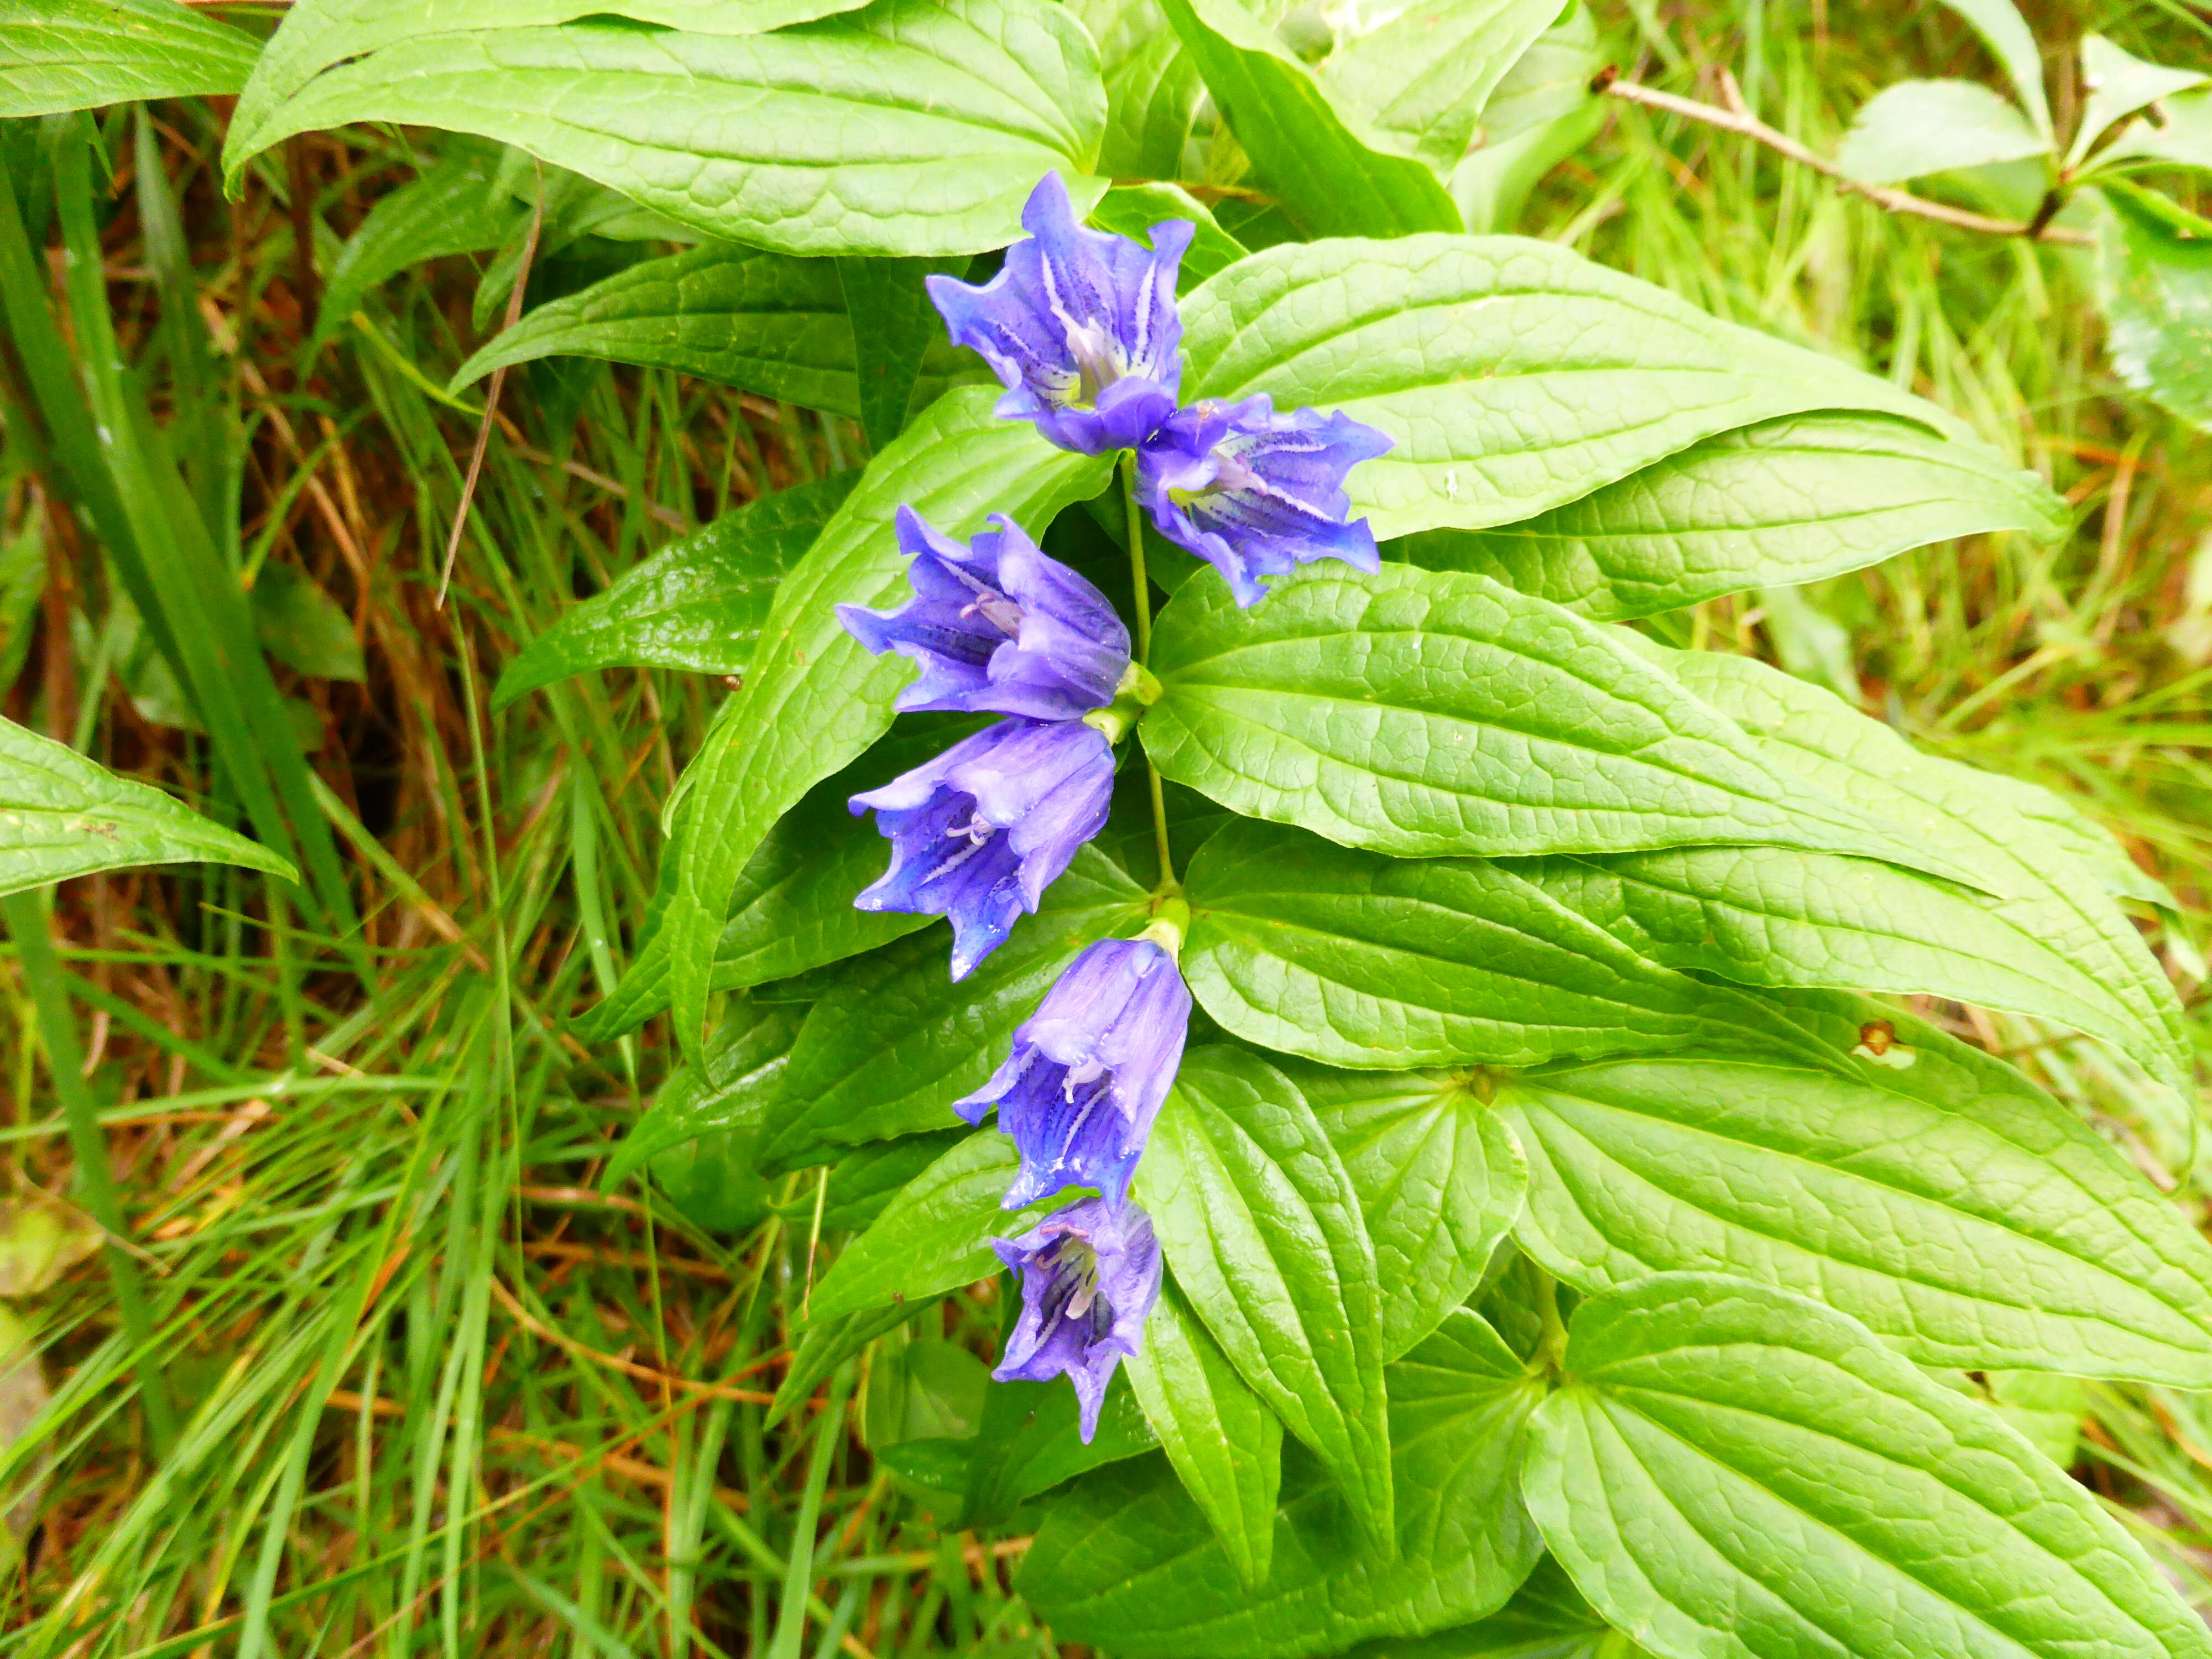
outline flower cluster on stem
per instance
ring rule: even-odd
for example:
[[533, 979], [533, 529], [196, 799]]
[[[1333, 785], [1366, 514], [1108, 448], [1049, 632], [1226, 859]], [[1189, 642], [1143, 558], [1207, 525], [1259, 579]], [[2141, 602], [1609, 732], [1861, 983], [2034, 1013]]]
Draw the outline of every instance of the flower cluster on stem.
[[[996, 413], [1030, 422], [1052, 444], [1089, 455], [1121, 453], [1137, 645], [1103, 593], [998, 514], [964, 546], [902, 507], [895, 529], [908, 564], [912, 599], [895, 610], [839, 607], [846, 629], [872, 653], [896, 652], [919, 666], [897, 708], [999, 714], [1003, 718], [884, 786], [851, 798], [892, 843], [890, 869], [855, 899], [859, 908], [947, 916], [952, 929], [951, 976], [963, 978], [998, 947], [1107, 819], [1115, 749], [1160, 691], [1147, 666], [1151, 615], [1141, 521], [1218, 568], [1241, 606], [1265, 598], [1265, 580], [1322, 557], [1376, 569], [1376, 544], [1364, 520], [1347, 520], [1346, 473], [1391, 441], [1339, 412], [1276, 411], [1267, 396], [1182, 405], [1177, 272], [1194, 227], [1179, 220], [1152, 227], [1151, 246], [1079, 226], [1060, 178], [1048, 173], [1024, 209], [1028, 238], [1008, 249], [999, 273], [980, 287], [933, 276], [927, 285], [955, 342], [975, 349], [1006, 388]], [[1088, 1191], [996, 1250], [1021, 1281], [1024, 1306], [995, 1376], [1001, 1380], [1070, 1378], [1088, 1442], [1116, 1366], [1136, 1352], [1161, 1283], [1162, 1258], [1151, 1219], [1129, 1197], [1132, 1177], [1181, 1063], [1193, 1001], [1177, 964], [1188, 913], [1174, 880], [1163, 788], [1147, 763], [1160, 869], [1154, 920], [1138, 938], [1097, 940], [1080, 951], [1014, 1036], [1009, 1054], [988, 1082], [954, 1107], [972, 1125], [993, 1113], [1020, 1155], [1004, 1206], [1021, 1209], [1074, 1188]]]

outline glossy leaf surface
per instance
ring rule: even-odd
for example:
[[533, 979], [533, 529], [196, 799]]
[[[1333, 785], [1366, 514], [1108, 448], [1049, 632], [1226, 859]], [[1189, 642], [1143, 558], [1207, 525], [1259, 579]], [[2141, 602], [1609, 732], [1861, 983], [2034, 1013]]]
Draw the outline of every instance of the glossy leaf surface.
[[[2114, 878], [2082, 858], [2083, 826], [2041, 790], [1917, 752], [1884, 724], [1852, 711], [1830, 694], [1758, 662], [1717, 653], [1669, 653], [1665, 659], [1691, 689], [1753, 732], [1771, 765], [1794, 783], [1846, 796], [1972, 873], [1986, 900], [1962, 893], [1956, 899], [1985, 918], [1958, 939], [1944, 938], [1946, 899], [1923, 896], [1925, 883], [1893, 890], [1885, 878], [1856, 882], [1842, 871], [1816, 903], [1846, 916], [1870, 888], [1884, 895], [1860, 918], [1875, 933], [1894, 910], [1897, 930], [1924, 950], [1982, 938], [2002, 956], [1978, 957], [1977, 982], [2050, 1015], [2112, 1038], [2156, 1073], [2179, 1082], [2191, 1065], [2185, 1022], [2172, 984], [2136, 927], [2113, 901]], [[1905, 948], [1831, 939], [1835, 982], [1878, 982], [1880, 989], [1917, 989], [1917, 973], [1954, 973]], [[2031, 936], [2042, 948], [2019, 951], [1994, 944], [1993, 927]], [[1866, 980], [1852, 979], [1841, 957], [1877, 952]]]
[[1245, 821], [1218, 832], [1191, 863], [1187, 892], [1194, 909], [1183, 970], [1200, 1004], [1227, 1029], [1247, 1040], [1334, 1065], [1366, 1068], [1467, 1064], [1528, 1066], [1570, 1055], [1676, 1048], [1712, 1030], [1708, 1006], [1728, 1000], [1651, 961], [1504, 866], [1480, 860], [1404, 860], [1340, 848], [1300, 831]]
[[1206, 1047], [1189, 1051], [1139, 1169], [1135, 1196], [1152, 1217], [1168, 1263], [1192, 1308], [1253, 1389], [1316, 1455], [1346, 1497], [1359, 1529], [1377, 1544], [1392, 1536], [1392, 1483], [1376, 1258], [1349, 1176], [1303, 1096], [1282, 1073], [1243, 1050]]
[[1160, 771], [1242, 813], [1297, 824], [1337, 842], [1401, 855], [1616, 850], [1715, 841], [1851, 851], [1962, 874], [1845, 803], [1780, 782], [1742, 731], [1621, 637], [1480, 577], [1387, 565], [1371, 577], [1328, 564], [1279, 584], [1260, 607], [1238, 610], [1225, 584], [1209, 578], [1187, 582], [1158, 619], [1152, 665], [1166, 689], [1139, 730]]
[[1540, 1547], [1516, 1491], [1523, 1427], [1543, 1388], [1475, 1314], [1463, 1310], [1388, 1373], [1398, 1523], [1392, 1553], [1365, 1549], [1346, 1504], [1302, 1447], [1285, 1445], [1283, 1493], [1268, 1578], [1255, 1594], [1243, 1591], [1217, 1538], [1163, 1460], [1134, 1460], [1091, 1476], [1054, 1509], [1026, 1559], [1016, 1587], [1045, 1613], [1060, 1639], [1088, 1642], [1134, 1659], [1186, 1659], [1195, 1652], [1231, 1659], [1283, 1659], [1335, 1651], [1366, 1638], [1437, 1630], [1495, 1613], [1528, 1575]]
[[[1103, 187], [1087, 179], [1105, 114], [1095, 48], [1075, 21], [1049, 0], [878, 0], [866, 8], [764, 34], [638, 28], [593, 19], [431, 33], [370, 26], [381, 45], [355, 44], [308, 79], [300, 73], [327, 45], [274, 61], [248, 89], [225, 147], [225, 167], [234, 186], [246, 159], [295, 132], [355, 122], [410, 121], [491, 137], [597, 179], [696, 230], [791, 253], [966, 254], [1002, 246], [1019, 234], [1019, 207], [1042, 172], [1060, 168], [1085, 204]], [[312, 35], [315, 20], [294, 14], [285, 28]]]
[[1057, 1198], [1017, 1212], [1001, 1209], [1001, 1200], [1019, 1164], [1011, 1139], [987, 1131], [963, 1139], [915, 1177], [860, 1237], [847, 1246], [814, 1287], [809, 1308], [813, 1320], [834, 1320], [879, 1306], [935, 1295], [997, 1273], [1001, 1267], [989, 1241], [1021, 1233], [1056, 1206]]
[[1446, 174], [1468, 150], [1490, 94], [1535, 39], [1561, 15], [1553, 0], [1445, 0], [1444, 3], [1407, 6], [1386, 21], [1340, 45], [1322, 68], [1321, 83], [1331, 103], [1358, 121], [1382, 143]]
[[1874, 1653], [1936, 1659], [2104, 1655], [2174, 1659], [2212, 1652], [2204, 1626], [2092, 1496], [1982, 1407], [1923, 1376], [1850, 1320], [1805, 1299], [1724, 1279], [1673, 1274], [1584, 1304], [1576, 1314], [1565, 1359], [1572, 1381], [1536, 1413], [1525, 1492], [1549, 1544], [1601, 1613], [1656, 1653], [1690, 1659], [1779, 1659]]
[[1240, 1583], [1251, 1589], [1266, 1582], [1271, 1563], [1281, 1473], [1282, 1422], [1244, 1380], [1170, 1280], [1147, 1322], [1142, 1348], [1123, 1368], [1143, 1411], [1183, 1487], [1212, 1526], [1217, 1542]]
[[1392, 452], [1358, 465], [1346, 483], [1353, 507], [1384, 539], [1439, 526], [1474, 528], [1518, 521], [1576, 499], [1704, 439], [1778, 416], [1820, 410], [1869, 410], [1895, 415], [1942, 433], [1960, 428], [1935, 407], [1824, 356], [1718, 320], [1658, 289], [1604, 269], [1553, 245], [1519, 238], [1424, 235], [1383, 242], [1343, 240], [1269, 248], [1223, 272], [1187, 301], [1185, 401], [1270, 393], [1278, 405], [1337, 408], [1394, 438]]
[[[1516, 1077], [1498, 1097], [1530, 1163], [1530, 1194], [1516, 1237], [1549, 1271], [1588, 1291], [1618, 1288], [1657, 1271], [1720, 1271], [1823, 1297], [1925, 1364], [2039, 1370], [2212, 1385], [2212, 1248], [2103, 1139], [2010, 1067], [1876, 1004], [1811, 994], [1790, 1004], [1832, 1044], [1831, 1065], [1791, 1057], [1690, 1054], [1612, 1061]], [[1881, 1061], [1852, 1052], [1864, 1024], [1887, 1018], [1904, 1050]]]
[[238, 92], [253, 70], [258, 48], [246, 33], [169, 0], [6, 0], [0, 3], [0, 118], [32, 117], [142, 100]]
[[296, 880], [291, 864], [270, 850], [199, 815], [157, 788], [116, 775], [70, 748], [0, 719], [0, 893], [13, 892], [104, 870], [163, 863], [205, 861], [236, 865]]
[[1422, 1341], [1475, 1291], [1498, 1246], [1519, 1215], [1528, 1184], [1527, 1164], [1510, 1128], [1480, 1095], [1479, 1079], [1463, 1073], [1357, 1073], [1286, 1062], [1286, 1073], [1304, 1095], [1352, 1178], [1376, 1255], [1385, 1355], [1394, 1360]]
[[506, 706], [527, 692], [578, 673], [618, 666], [655, 666], [702, 673], [742, 676], [751, 661], [758, 631], [784, 576], [802, 559], [852, 489], [859, 474], [848, 472], [760, 498], [673, 544], [618, 577], [605, 591], [576, 605], [508, 663], [495, 689], [494, 708]]
[[745, 683], [694, 761], [686, 817], [703, 830], [684, 839], [670, 908], [671, 991], [678, 1039], [689, 1052], [698, 1042], [718, 939], [740, 874], [775, 821], [814, 784], [856, 757], [890, 726], [892, 696], [913, 675], [912, 665], [895, 655], [872, 658], [844, 631], [835, 610], [840, 601], [879, 606], [900, 600], [909, 590], [892, 525], [897, 507], [908, 505], [947, 536], [970, 537], [993, 512], [1007, 514], [1036, 534], [1061, 506], [1098, 492], [1107, 483], [1109, 463], [1052, 448], [1026, 423], [996, 420], [993, 391], [977, 388], [947, 394], [878, 457], [804, 560], [781, 581]]
[[1430, 167], [1382, 145], [1334, 108], [1310, 71], [1239, 0], [1161, 0], [1163, 8], [1259, 175], [1299, 230], [1309, 237], [1394, 237], [1426, 231], [1456, 231], [1461, 221], [1449, 194]]
[[2040, 482], [1972, 439], [1938, 437], [1923, 428], [1888, 417], [1815, 415], [1772, 421], [1722, 434], [1657, 461], [1588, 495], [1522, 522], [1481, 531], [1437, 530], [1407, 538], [1396, 545], [1406, 559], [1426, 568], [1476, 572], [1601, 621], [1645, 616], [1750, 587], [1809, 582], [1875, 563], [1917, 545], [2006, 528], [2046, 538], [2065, 528], [2064, 507]]
[[805, 1166], [848, 1146], [951, 1125], [951, 1103], [982, 1085], [1005, 1056], [1013, 1033], [1077, 954], [1098, 939], [1133, 934], [1142, 925], [1147, 894], [1094, 849], [1085, 848], [1046, 895], [1043, 907], [965, 980], [954, 984], [946, 972], [948, 940], [942, 928], [915, 934], [858, 966], [853, 978], [816, 1004], [801, 1034], [763, 1145], [763, 1166], [770, 1174]]

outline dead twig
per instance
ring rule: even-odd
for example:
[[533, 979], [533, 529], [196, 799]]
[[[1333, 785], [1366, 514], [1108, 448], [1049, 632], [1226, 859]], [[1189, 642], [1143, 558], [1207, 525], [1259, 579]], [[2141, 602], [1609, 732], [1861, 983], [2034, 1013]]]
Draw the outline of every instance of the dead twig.
[[2083, 232], [2051, 223], [2046, 214], [2030, 222], [1999, 219], [1924, 198], [1893, 187], [1866, 184], [1846, 175], [1834, 162], [1758, 118], [1745, 104], [1734, 77], [1724, 70], [1718, 75], [1723, 106], [1707, 104], [1621, 79], [1616, 67], [1608, 66], [1592, 82], [1592, 91], [1747, 137], [1830, 179], [1844, 192], [1858, 195], [1890, 211], [1917, 216], [1978, 233], [2075, 246], [2088, 246], [2093, 239]]
[[[434, 609], [444, 609], [459, 550], [466, 526], [507, 372], [504, 364], [492, 374], [479, 426], [447, 545]], [[545, 192], [541, 170], [532, 216], [506, 311], [504, 328], [510, 331], [518, 324], [544, 218]]]

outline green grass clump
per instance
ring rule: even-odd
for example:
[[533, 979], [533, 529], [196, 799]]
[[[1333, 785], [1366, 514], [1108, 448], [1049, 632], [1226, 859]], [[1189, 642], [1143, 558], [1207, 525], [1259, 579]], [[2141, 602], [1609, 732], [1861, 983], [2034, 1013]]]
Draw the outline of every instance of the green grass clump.
[[[115, 385], [174, 453], [223, 557], [313, 579], [349, 621], [365, 678], [279, 671], [290, 714], [310, 736], [317, 811], [364, 922], [347, 951], [312, 897], [215, 867], [87, 878], [61, 896], [62, 955], [151, 1303], [151, 1338], [131, 1341], [96, 1258], [16, 1304], [53, 1383], [53, 1406], [0, 1457], [0, 1490], [31, 1494], [27, 1550], [5, 1575], [3, 1652], [31, 1655], [855, 1655], [1056, 1653], [1010, 1587], [1024, 1538], [950, 1534], [866, 1450], [908, 1434], [958, 1432], [1000, 1319], [988, 1285], [890, 1339], [775, 1427], [763, 1422], [808, 1287], [838, 1239], [813, 1237], [811, 1176], [776, 1192], [769, 1218], [735, 1237], [695, 1226], [644, 1181], [599, 1192], [604, 1162], [673, 1061], [664, 1022], [605, 1052], [583, 1049], [568, 1024], [612, 983], [650, 896], [664, 804], [724, 689], [678, 675], [629, 672], [568, 680], [492, 714], [498, 669], [563, 607], [726, 507], [858, 459], [855, 429], [663, 373], [557, 361], [509, 377], [447, 584], [445, 564], [485, 395], [441, 390], [476, 344], [474, 262], [445, 258], [395, 277], [317, 346], [313, 270], [420, 158], [400, 135], [317, 135], [257, 164], [235, 205], [216, 190], [217, 117], [186, 104], [110, 120], [120, 190], [95, 191], [106, 300], [131, 374]], [[1551, 177], [1524, 223], [1717, 312], [1856, 361], [1943, 404], [2059, 488], [2076, 510], [2069, 538], [1970, 538], [1796, 592], [1737, 595], [1680, 620], [1685, 638], [1763, 655], [1836, 684], [1926, 746], [2066, 792], [2176, 898], [2142, 920], [2189, 996], [2202, 1045], [2212, 846], [2212, 446], [2121, 389], [2103, 358], [2082, 257], [1893, 219], [1744, 141], [1622, 105], [1601, 136]], [[210, 762], [222, 731], [179, 729], [179, 692], [149, 668], [133, 614], [41, 483], [43, 459], [11, 431], [0, 447], [0, 684], [8, 713], [235, 818]], [[1767, 119], [1826, 151], [1867, 94], [1907, 75], [1987, 74], [1966, 30], [1938, 8], [1777, 8], [1713, 1], [1601, 13], [1625, 70], [1684, 93], [1727, 66]], [[2103, 1386], [2089, 1395], [2081, 1469], [2205, 1601], [2212, 1599], [2212, 1425], [2196, 1399]], [[2021, 1063], [2111, 1132], [2161, 1185], [2201, 1212], [2211, 1178], [2196, 1114], [2098, 1049], [2021, 1020], [1937, 1004], [1933, 1016]], [[72, 1165], [35, 1048], [33, 1007], [12, 954], [0, 961], [0, 1143], [16, 1182], [62, 1191]], [[2184, 9], [2137, 5], [2098, 24], [2168, 63], [2203, 56], [2209, 31]], [[165, 254], [158, 200], [128, 179], [150, 166], [173, 191], [185, 246]], [[174, 1401], [173, 1437], [139, 1387], [152, 1376]]]

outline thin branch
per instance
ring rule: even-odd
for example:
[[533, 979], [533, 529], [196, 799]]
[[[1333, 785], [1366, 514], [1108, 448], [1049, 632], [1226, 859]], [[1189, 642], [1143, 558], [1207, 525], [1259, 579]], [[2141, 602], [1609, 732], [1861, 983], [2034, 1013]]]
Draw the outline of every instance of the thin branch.
[[1884, 209], [1985, 234], [2077, 246], [2089, 246], [2093, 239], [2084, 233], [2050, 223], [2042, 214], [2034, 223], [1998, 219], [1926, 199], [1898, 189], [1867, 184], [1849, 177], [1832, 161], [1759, 119], [1745, 105], [1734, 77], [1723, 70], [1719, 76], [1723, 106], [1706, 104], [1619, 78], [1618, 70], [1609, 67], [1593, 82], [1593, 90], [1624, 101], [1673, 114], [1752, 139], [1834, 181], [1842, 191], [1863, 197]]
[[[482, 416], [446, 550], [434, 609], [442, 610], [487, 452], [489, 438], [494, 424], [507, 369], [505, 364], [492, 372]], [[545, 189], [541, 166], [538, 168], [536, 200], [506, 311], [504, 330], [514, 330], [520, 319], [526, 290], [538, 250], [544, 216]]]

